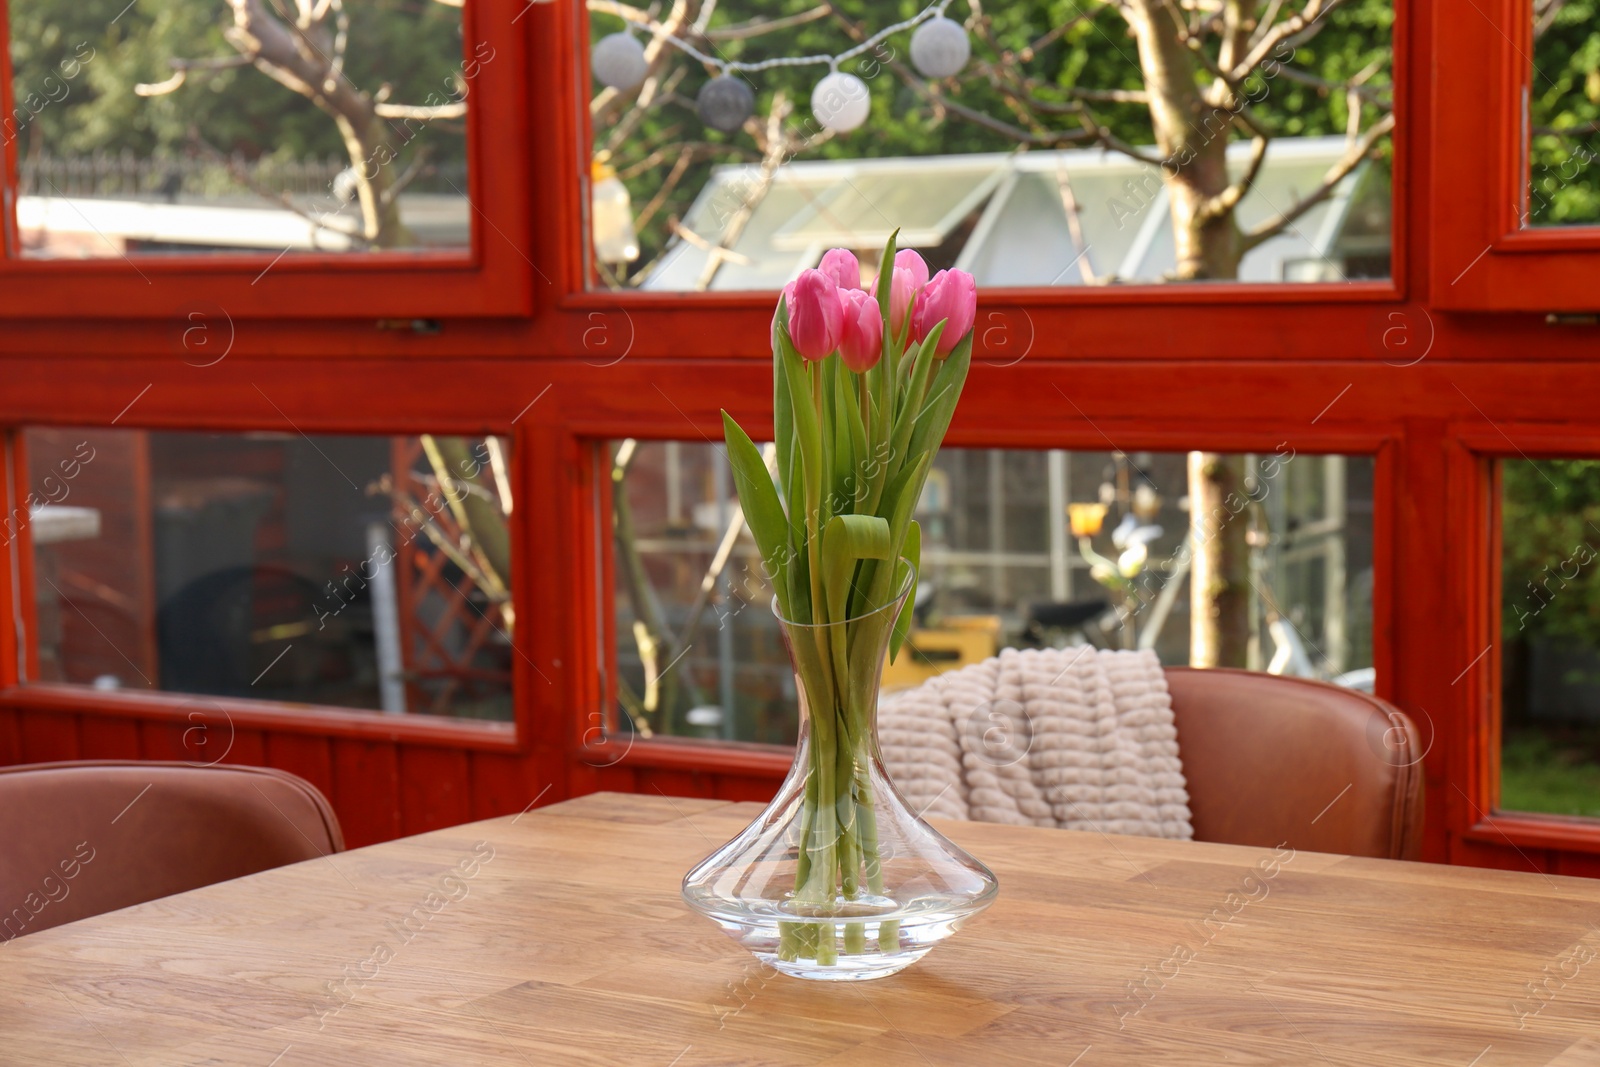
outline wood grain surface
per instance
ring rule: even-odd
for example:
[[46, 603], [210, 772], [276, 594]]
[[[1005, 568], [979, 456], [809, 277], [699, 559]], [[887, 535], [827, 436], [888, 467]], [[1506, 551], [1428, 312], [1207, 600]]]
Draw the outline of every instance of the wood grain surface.
[[906, 972], [877, 982], [831, 985], [778, 977], [679, 901], [682, 872], [759, 811], [757, 805], [602, 793], [533, 811], [353, 851], [225, 883], [0, 944], [0, 1063], [94, 1065], [636, 1064], [657, 1067], [715, 1064], [1276, 1064], [1583, 1065], [1600, 1063], [1600, 884], [1573, 878], [978, 824], [940, 826], [995, 870], [1003, 887], [997, 904]]

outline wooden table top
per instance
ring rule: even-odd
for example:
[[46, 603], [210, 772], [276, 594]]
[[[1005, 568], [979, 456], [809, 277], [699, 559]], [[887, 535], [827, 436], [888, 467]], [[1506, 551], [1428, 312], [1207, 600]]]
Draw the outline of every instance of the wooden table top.
[[161, 900], [0, 944], [0, 1064], [171, 1065], [621, 1064], [672, 1067], [712, 1064], [1271, 1064], [1600, 1065], [1600, 884], [1582, 879], [982, 824], [940, 824], [1000, 876], [998, 903], [904, 973], [871, 983], [806, 983], [774, 974], [679, 900], [683, 871], [754, 817], [757, 805], [602, 794], [524, 813], [348, 852]]

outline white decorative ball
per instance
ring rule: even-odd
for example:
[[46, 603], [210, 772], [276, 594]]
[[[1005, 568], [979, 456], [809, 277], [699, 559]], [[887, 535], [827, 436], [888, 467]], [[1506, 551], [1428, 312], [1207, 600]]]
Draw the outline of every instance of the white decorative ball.
[[834, 71], [819, 81], [812, 94], [811, 105], [814, 115], [823, 126], [837, 132], [848, 132], [862, 125], [870, 111], [871, 100], [867, 87], [861, 79], [849, 73]]
[[910, 44], [911, 61], [920, 73], [931, 79], [942, 78], [958, 74], [970, 59], [970, 43], [966, 32], [959, 22], [940, 16], [925, 22], [914, 31]]
[[697, 97], [697, 111], [701, 119], [706, 125], [723, 132], [732, 132], [739, 129], [754, 110], [754, 93], [748, 83], [739, 77], [725, 74], [710, 80], [701, 89]]
[[620, 91], [632, 90], [643, 82], [648, 72], [648, 65], [642, 44], [628, 32], [621, 31], [605, 37], [595, 44], [591, 54], [591, 71], [595, 78], [605, 85]]

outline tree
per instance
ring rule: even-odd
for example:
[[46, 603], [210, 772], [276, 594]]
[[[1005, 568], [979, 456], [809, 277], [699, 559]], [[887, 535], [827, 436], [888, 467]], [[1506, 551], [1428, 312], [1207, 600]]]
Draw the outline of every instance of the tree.
[[1525, 221], [1532, 224], [1593, 224], [1600, 221], [1600, 170], [1595, 161], [1600, 152], [1600, 31], [1600, 5], [1594, 0], [1536, 0], [1534, 7], [1534, 38], [1529, 105], [1531, 126], [1529, 202]]
[[[346, 8], [342, 0], [138, 0], [130, 10], [116, 0], [38, 0], [12, 13], [14, 80], [20, 91], [32, 91], [68, 69], [80, 69], [58, 102], [29, 115], [10, 133], [23, 139], [26, 155], [48, 151], [71, 156], [126, 150], [146, 159], [199, 154], [220, 158], [299, 160], [336, 154], [346, 157], [362, 219], [356, 237], [368, 248], [400, 247], [411, 240], [398, 218], [397, 193], [439, 163], [464, 160], [460, 123], [473, 73], [493, 56], [487, 45], [464, 58], [458, 2], [409, 3], [404, 0], [373, 0]], [[279, 201], [324, 223], [343, 200], [332, 193], [310, 207]]]
[[[855, 71], [872, 85], [870, 136], [833, 137], [801, 117], [773, 122], [788, 100], [806, 100], [819, 71], [811, 66], [764, 71], [754, 79], [760, 115], [732, 138], [699, 129], [691, 89], [704, 71], [658, 37], [668, 33], [723, 59], [829, 54], [921, 9], [921, 3], [789, 2], [762, 6], [762, 17], [741, 21], [711, 0], [676, 0], [662, 17], [612, 0], [589, 0], [594, 36], [614, 30], [616, 19], [653, 30], [649, 76], [633, 95], [604, 90], [590, 104], [598, 143], [607, 147], [642, 208], [639, 219], [646, 264], [675, 233], [716, 250], [734, 236], [682, 234], [677, 218], [714, 163], [807, 154], [822, 159], [1099, 145], [1151, 166], [1168, 191], [1177, 259], [1171, 282], [1234, 280], [1246, 252], [1295, 225], [1365, 160], [1384, 157], [1394, 120], [1389, 86], [1393, 7], [1387, 0], [1030, 0], [995, 7], [972, 2], [966, 25], [976, 44], [973, 61], [956, 77], [928, 83], [902, 57], [904, 39], [888, 41], [857, 61]], [[1192, 659], [1204, 665], [1245, 665], [1249, 578], [1242, 520], [1224, 524], [1205, 537], [1207, 517], [1246, 481], [1242, 458], [1203, 453], [1194, 458], [1190, 498], [1196, 525], [1192, 615]], [[1316, 185], [1257, 226], [1242, 228], [1236, 211], [1258, 178], [1272, 137], [1344, 133], [1349, 148]], [[1243, 138], [1251, 143], [1250, 161], [1237, 173], [1228, 166], [1226, 146]], [[765, 195], [760, 181], [747, 195]]]

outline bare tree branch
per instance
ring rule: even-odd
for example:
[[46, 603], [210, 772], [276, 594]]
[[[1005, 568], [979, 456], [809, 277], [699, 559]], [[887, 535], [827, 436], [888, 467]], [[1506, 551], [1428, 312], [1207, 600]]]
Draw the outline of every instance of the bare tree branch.
[[[710, 41], [743, 40], [801, 25], [827, 17], [833, 11], [830, 5], [822, 4], [801, 13], [769, 20], [753, 19], [745, 22], [703, 31], [706, 39]], [[592, 10], [594, 0], [590, 0]]]
[[1249, 43], [1253, 47], [1259, 43], [1265, 33], [1269, 32], [1276, 21], [1284, 0], [1269, 0], [1268, 6], [1259, 19], [1255, 28], [1251, 35]]
[[464, 100], [441, 105], [408, 105], [384, 103], [376, 103], [373, 109], [376, 115], [386, 118], [409, 119], [425, 121], [460, 118], [467, 114], [467, 105]]
[[1534, 11], [1533, 39], [1537, 41], [1549, 30], [1569, 0], [1535, 0]]
[[305, 220], [318, 228], [351, 240], [360, 241], [362, 237], [352, 219], [333, 213], [314, 214], [299, 207], [288, 194], [269, 189], [257, 182], [249, 172], [237, 166], [233, 159], [197, 135], [190, 138], [191, 142], [204, 154], [224, 167], [233, 179], [260, 197]]
[[467, 113], [467, 101], [457, 101], [452, 104], [373, 104], [373, 113], [384, 118], [418, 118], [424, 122], [431, 122], [437, 118], [460, 118]]
[[1368, 129], [1326, 173], [1316, 189], [1304, 196], [1293, 206], [1244, 234], [1244, 249], [1248, 251], [1275, 236], [1331, 195], [1339, 183], [1365, 159], [1380, 139], [1394, 128], [1395, 117], [1392, 113], [1385, 116]]
[[1309, 0], [1304, 9], [1267, 30], [1251, 48], [1242, 60], [1231, 69], [1229, 80], [1235, 83], [1240, 82], [1267, 59], [1280, 44], [1295, 38], [1309, 29], [1314, 33], [1320, 28], [1319, 21], [1327, 14], [1342, 4], [1345, 0]]
[[1091, 247], [1087, 244], [1082, 227], [1079, 206], [1066, 169], [1058, 164], [1056, 171], [1058, 193], [1062, 202], [1070, 235], [1076, 248], [1080, 250], [1077, 262], [1081, 279], [1087, 285], [1095, 285], [1098, 281], [1089, 253]]
[[188, 72], [192, 70], [208, 71], [238, 68], [251, 65], [254, 58], [246, 54], [232, 56], [196, 59], [172, 58], [168, 62], [174, 73], [170, 78], [158, 83], [137, 83], [134, 87], [135, 94], [144, 97], [153, 97], [168, 94], [178, 89], [185, 83]]
[[1353, 92], [1365, 101], [1387, 107], [1390, 93], [1388, 87], [1372, 86], [1350, 82], [1341, 84], [1324, 79], [1298, 68], [1282, 65], [1276, 75], [1287, 80], [1322, 90], [1325, 94], [1338, 91], [1348, 93]]
[[1241, 112], [1237, 120], [1252, 131], [1252, 152], [1244, 174], [1221, 193], [1205, 201], [1198, 209], [1197, 216], [1202, 222], [1213, 220], [1233, 211], [1249, 192], [1259, 175], [1264, 162], [1270, 138], [1263, 128]]
[[743, 196], [741, 204], [724, 225], [714, 248], [710, 249], [707, 262], [695, 282], [694, 291], [701, 292], [708, 290], [722, 264], [733, 255], [730, 248], [738, 241], [756, 208], [769, 191], [777, 170], [789, 154], [790, 143], [783, 125], [790, 112], [786, 94], [779, 90], [774, 96], [767, 120], [765, 153], [753, 187]]
[[604, 147], [615, 153], [647, 115], [658, 106], [675, 98], [673, 94], [688, 73], [687, 65], [679, 65], [667, 72], [664, 79], [652, 73], [641, 86], [632, 108], [618, 120], [608, 135]]
[[1249, 38], [1255, 26], [1256, 0], [1224, 0], [1220, 20], [1221, 24], [1219, 30], [1221, 41], [1217, 63], [1222, 69], [1232, 71], [1240, 58], [1249, 48]]

